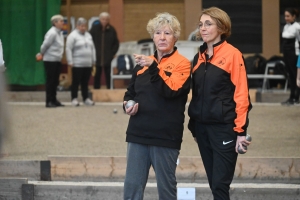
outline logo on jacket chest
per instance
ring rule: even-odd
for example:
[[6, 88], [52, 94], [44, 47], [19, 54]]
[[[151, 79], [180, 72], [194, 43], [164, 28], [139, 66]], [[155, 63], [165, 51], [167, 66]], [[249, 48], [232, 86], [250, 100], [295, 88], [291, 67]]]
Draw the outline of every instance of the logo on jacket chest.
[[218, 58], [217, 63], [217, 65], [221, 66], [225, 65], [226, 61], [227, 60], [223, 57], [219, 57], [221, 58]]
[[162, 67], [164, 71], [169, 71], [169, 72], [173, 71], [174, 67], [175, 69], [175, 64], [171, 63], [169, 63], [163, 66]]

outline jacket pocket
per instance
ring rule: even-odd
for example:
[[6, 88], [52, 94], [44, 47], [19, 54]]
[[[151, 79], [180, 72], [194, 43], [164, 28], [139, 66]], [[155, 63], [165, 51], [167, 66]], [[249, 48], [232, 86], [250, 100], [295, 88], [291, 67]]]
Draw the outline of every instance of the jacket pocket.
[[224, 122], [223, 115], [223, 102], [219, 99], [208, 103], [207, 105], [204, 105], [204, 110], [206, 106], [208, 109], [209, 107], [208, 111], [203, 114], [203, 120], [207, 123], [222, 123]]

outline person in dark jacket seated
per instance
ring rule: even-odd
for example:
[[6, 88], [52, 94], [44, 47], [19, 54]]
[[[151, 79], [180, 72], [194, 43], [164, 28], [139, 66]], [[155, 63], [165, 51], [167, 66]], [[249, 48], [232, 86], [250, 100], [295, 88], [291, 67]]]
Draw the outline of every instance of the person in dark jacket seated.
[[[134, 69], [132, 77], [124, 97], [124, 107], [126, 114], [130, 115], [129, 122], [126, 133], [126, 141], [128, 142], [126, 175], [124, 183], [124, 199], [129, 200], [134, 200], [143, 199], [143, 194], [147, 182], [150, 166], [154, 168], [156, 175], [159, 199], [176, 200], [176, 186], [177, 184], [175, 174], [177, 160], [182, 142], [185, 106], [190, 88], [190, 61], [178, 53], [175, 44], [180, 35], [180, 24], [176, 17], [167, 13], [160, 13], [148, 22], [147, 29], [157, 49], [154, 54], [150, 56], [142, 55], [133, 55], [137, 64]], [[134, 100], [136, 104], [127, 108], [126, 104], [130, 100]]]

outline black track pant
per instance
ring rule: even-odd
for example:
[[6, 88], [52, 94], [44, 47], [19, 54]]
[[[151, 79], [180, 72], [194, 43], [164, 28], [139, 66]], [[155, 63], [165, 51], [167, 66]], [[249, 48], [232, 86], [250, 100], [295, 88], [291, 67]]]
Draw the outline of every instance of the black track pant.
[[296, 82], [297, 72], [297, 68], [296, 63], [297, 65], [297, 60], [298, 56], [295, 54], [295, 50], [293, 49], [291, 50], [284, 50], [283, 52], [285, 64], [285, 67], [288, 73], [288, 78], [290, 86], [290, 99], [294, 99], [298, 101], [299, 99], [299, 95], [300, 89], [297, 87]]
[[44, 61], [44, 64], [46, 76], [46, 104], [50, 102], [54, 103], [57, 101], [56, 96], [57, 87], [59, 84], [59, 77], [61, 70], [61, 62], [54, 62]]
[[90, 78], [91, 72], [92, 67], [72, 67], [72, 78], [71, 95], [71, 99], [77, 98], [78, 94], [78, 89], [79, 85], [81, 86], [81, 90], [82, 100], [85, 101], [88, 97], [88, 83]]
[[214, 200], [229, 200], [229, 193], [230, 185], [233, 179], [237, 157], [235, 150], [237, 135], [233, 130], [233, 124], [215, 124], [211, 125], [196, 123], [196, 135], [199, 148], [200, 152], [207, 175], [208, 181], [214, 197]]
[[102, 72], [102, 68], [104, 69], [105, 80], [107, 88], [108, 89], [110, 89], [110, 85], [111, 71], [111, 67], [110, 65], [106, 66], [107, 65], [103, 66], [104, 67], [97, 65], [96, 68], [96, 73], [94, 79], [94, 89], [100, 89], [101, 85], [101, 78]]

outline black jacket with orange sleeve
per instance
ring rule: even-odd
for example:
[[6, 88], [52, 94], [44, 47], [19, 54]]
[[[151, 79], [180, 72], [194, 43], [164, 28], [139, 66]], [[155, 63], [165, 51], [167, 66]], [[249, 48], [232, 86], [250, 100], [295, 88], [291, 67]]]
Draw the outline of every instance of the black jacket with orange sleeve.
[[191, 64], [186, 58], [179, 54], [175, 46], [175, 50], [170, 54], [163, 57], [159, 63], [157, 60], [157, 53], [150, 57], [155, 61], [149, 66], [142, 67], [138, 65], [134, 68], [132, 77], [124, 97], [124, 101], [133, 100], [140, 104], [136, 115], [130, 117], [126, 133], [126, 141], [129, 142], [180, 149], [182, 141], [185, 105], [190, 88], [190, 76]]
[[192, 72], [192, 82], [193, 86], [192, 93], [192, 99], [189, 106], [188, 111], [190, 118], [189, 124], [188, 126], [195, 138], [195, 121], [205, 124], [212, 124], [219, 123], [224, 124], [229, 123], [234, 124], [234, 131], [241, 136], [245, 136], [248, 125], [248, 114], [252, 107], [249, 96], [246, 71], [244, 63], [243, 57], [240, 51], [225, 41], [222, 41], [214, 45], [214, 49], [213, 56], [208, 59], [205, 54], [207, 47], [206, 42], [200, 47], [200, 51], [194, 58]]

